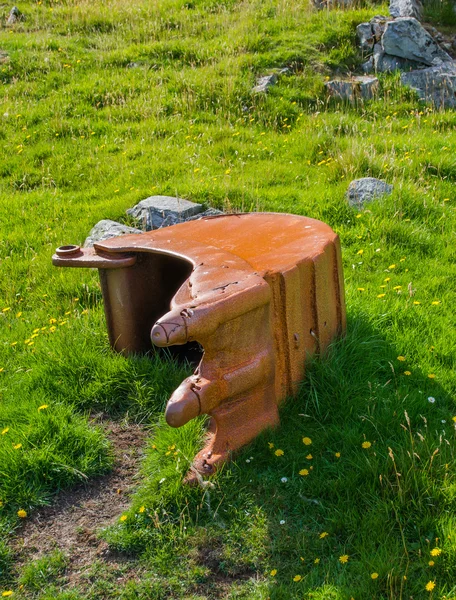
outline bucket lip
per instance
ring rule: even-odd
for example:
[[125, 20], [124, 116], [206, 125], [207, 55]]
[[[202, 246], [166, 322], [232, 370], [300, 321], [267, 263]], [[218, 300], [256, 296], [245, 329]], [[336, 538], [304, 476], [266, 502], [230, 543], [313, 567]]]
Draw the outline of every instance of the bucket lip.
[[80, 246], [71, 244], [69, 245], [65, 245], [61, 246], [56, 249], [56, 254], [59, 256], [67, 256], [79, 253], [80, 251]]

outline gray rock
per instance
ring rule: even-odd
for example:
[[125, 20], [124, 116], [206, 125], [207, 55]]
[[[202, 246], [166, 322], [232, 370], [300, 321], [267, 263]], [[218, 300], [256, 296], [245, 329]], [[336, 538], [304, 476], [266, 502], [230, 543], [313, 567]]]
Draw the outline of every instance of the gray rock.
[[277, 74], [270, 74], [272, 75], [263, 76], [257, 79], [256, 86], [252, 90], [253, 93], [264, 93], [268, 91], [268, 89], [276, 84], [278, 80]]
[[378, 79], [374, 77], [362, 76], [356, 76], [349, 80], [333, 80], [325, 83], [325, 86], [329, 95], [333, 97], [353, 103], [359, 100], [367, 100], [373, 98], [378, 90]]
[[350, 206], [358, 207], [362, 207], [364, 204], [382, 196], [392, 194], [393, 186], [381, 180], [374, 178], [368, 177], [355, 180], [350, 183], [347, 193], [348, 202]]
[[421, 100], [431, 102], [438, 107], [456, 107], [456, 61], [438, 66], [401, 74], [401, 83], [411, 88], [417, 92]]
[[357, 26], [356, 29], [359, 41], [360, 41], [360, 46], [363, 52], [370, 52], [373, 48], [375, 42], [371, 22], [367, 23], [362, 23]]
[[439, 46], [431, 36], [414, 17], [405, 17], [396, 19], [387, 23], [385, 29], [382, 39], [382, 46], [385, 53], [410, 60], [430, 66], [438, 65], [448, 61], [452, 61], [451, 57], [443, 50]]
[[152, 196], [140, 202], [132, 208], [127, 210], [127, 214], [131, 216], [140, 223], [143, 229], [147, 231], [158, 228], [175, 224], [186, 220], [190, 217], [202, 212], [203, 208], [201, 204], [197, 204], [183, 199], [165, 196]]
[[453, 52], [456, 52], [456, 36], [455, 36], [452, 41], [451, 46]]
[[421, 20], [422, 17], [423, 7], [420, 0], [390, 0], [389, 9], [391, 16], [395, 18], [402, 17], [413, 17], [418, 20]]
[[375, 72], [393, 72], [397, 70], [408, 70], [415, 69], [424, 66], [420, 63], [385, 53], [380, 43], [374, 46], [373, 59], [373, 64]]
[[434, 27], [426, 24], [425, 28], [428, 33], [434, 38], [434, 40], [440, 43], [444, 41], [444, 36]]
[[215, 217], [226, 214], [224, 212], [217, 209], [211, 208], [209, 208], [209, 209], [194, 216], [188, 218], [186, 221], [198, 220], [204, 218], [211, 217]]
[[368, 60], [361, 65], [361, 67], [363, 71], [365, 74], [369, 74], [373, 72], [374, 70], [374, 60], [372, 55]]
[[389, 17], [381, 15], [376, 15], [370, 21], [375, 42], [380, 42], [384, 32], [387, 22], [393, 20]]
[[19, 10], [15, 5], [11, 10], [9, 14], [8, 18], [6, 22], [6, 25], [10, 26], [16, 24], [17, 22], [24, 21], [25, 17]]
[[101, 220], [92, 228], [84, 243], [84, 247], [92, 247], [94, 243], [106, 240], [110, 238], [133, 233], [142, 233], [142, 231], [111, 220]]

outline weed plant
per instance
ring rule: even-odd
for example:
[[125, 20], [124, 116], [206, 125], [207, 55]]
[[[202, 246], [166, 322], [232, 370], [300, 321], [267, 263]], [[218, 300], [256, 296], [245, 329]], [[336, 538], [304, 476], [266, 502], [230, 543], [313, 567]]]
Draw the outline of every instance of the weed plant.
[[[10, 58], [0, 64], [0, 533], [0, 588], [18, 598], [73, 600], [85, 599], [240, 598], [330, 600], [456, 598], [455, 451], [455, 250], [456, 114], [424, 105], [392, 75], [381, 75], [379, 97], [353, 106], [325, 100], [324, 81], [338, 74], [356, 71], [363, 59], [356, 48], [355, 25], [387, 10], [386, 6], [315, 12], [302, 0], [164, 0], [157, 2], [42, 0], [18, 5], [27, 19], [7, 28], [7, 7], [0, 8], [0, 47]], [[50, 262], [55, 246], [82, 242], [93, 224], [104, 217], [126, 222], [125, 210], [151, 194], [176, 195], [226, 210], [290, 212], [322, 219], [341, 236], [349, 323], [346, 337], [309, 363], [301, 391], [283, 406], [280, 427], [260, 437], [203, 487], [182, 487], [182, 480], [205, 432], [202, 420], [173, 431], [161, 418], [166, 399], [190, 368], [156, 356], [124, 358], [109, 351], [97, 272], [55, 269]], [[103, 561], [92, 565], [85, 584], [71, 590], [65, 575], [66, 558], [58, 553], [16, 568], [9, 545], [16, 527], [60, 491], [108, 470], [113, 460], [99, 416], [147, 423], [151, 429], [141, 485], [128, 512], [102, 534], [114, 549], [127, 553], [141, 577], [118, 578]], [[379, 177], [394, 185], [393, 194], [358, 210], [348, 207], [344, 196], [350, 180], [367, 176]], [[257, 77], [283, 67], [289, 68], [267, 95], [251, 94]]]

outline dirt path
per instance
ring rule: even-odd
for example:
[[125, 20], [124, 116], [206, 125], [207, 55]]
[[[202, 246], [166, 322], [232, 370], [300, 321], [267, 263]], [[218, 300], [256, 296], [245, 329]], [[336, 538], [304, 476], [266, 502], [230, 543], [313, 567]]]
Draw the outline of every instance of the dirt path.
[[[70, 561], [65, 573], [67, 585], [74, 586], [79, 585], [85, 574], [95, 561], [104, 561], [116, 570], [122, 564], [125, 568], [125, 558], [110, 552], [106, 543], [97, 539], [96, 531], [116, 521], [124, 510], [129, 506], [131, 493], [136, 483], [136, 477], [143, 454], [147, 432], [143, 427], [135, 424], [125, 424], [104, 421], [103, 425], [112, 444], [115, 460], [114, 468], [110, 473], [58, 495], [52, 505], [39, 510], [18, 529], [13, 546], [16, 556], [16, 563], [19, 567], [25, 563], [38, 558], [56, 549], [63, 551]], [[125, 573], [126, 580], [132, 576]]]

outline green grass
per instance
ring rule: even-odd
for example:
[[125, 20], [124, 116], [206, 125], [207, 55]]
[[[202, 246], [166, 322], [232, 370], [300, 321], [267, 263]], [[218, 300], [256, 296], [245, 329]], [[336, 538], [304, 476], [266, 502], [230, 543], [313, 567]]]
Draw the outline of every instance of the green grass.
[[[456, 597], [455, 577], [456, 555], [454, 438], [456, 337], [454, 333], [456, 114], [420, 104], [395, 75], [381, 76], [379, 98], [354, 107], [325, 100], [323, 82], [336, 73], [355, 71], [362, 59], [356, 48], [355, 25], [388, 8], [376, 5], [354, 10], [313, 13], [305, 2], [207, 0], [122, 3], [110, 2], [24, 2], [18, 6], [27, 18], [12, 28], [0, 28], [0, 48], [10, 53], [10, 62], [0, 65], [0, 432], [0, 582], [18, 598], [238, 598], [379, 599]], [[279, 429], [263, 435], [225, 467], [204, 490], [180, 485], [203, 432], [202, 421], [173, 431], [160, 420], [166, 399], [189, 369], [155, 357], [125, 358], [109, 351], [97, 273], [57, 269], [50, 264], [55, 246], [82, 242], [93, 224], [103, 217], [126, 221], [124, 210], [153, 193], [175, 195], [229, 210], [292, 212], [321, 219], [337, 230], [342, 242], [349, 325], [346, 339], [336, 342], [328, 356], [313, 361], [299, 395], [284, 406]], [[92, 419], [98, 414], [147, 423], [153, 428], [143, 467], [144, 480], [124, 521], [102, 533], [113, 548], [127, 553], [142, 576], [121, 585], [103, 562], [95, 563], [78, 590], [68, 589], [64, 557], [49, 557], [16, 570], [8, 545], [23, 509], [29, 515], [61, 490], [110, 469], [111, 457], [105, 433]], [[351, 178], [375, 176], [394, 184], [393, 195], [358, 211], [348, 208], [344, 196]], [[286, 65], [291, 69], [265, 97], [251, 94], [256, 77]], [[437, 587], [431, 594], [424, 587], [434, 579]], [[434, 546], [443, 550], [438, 557], [429, 556]]]

